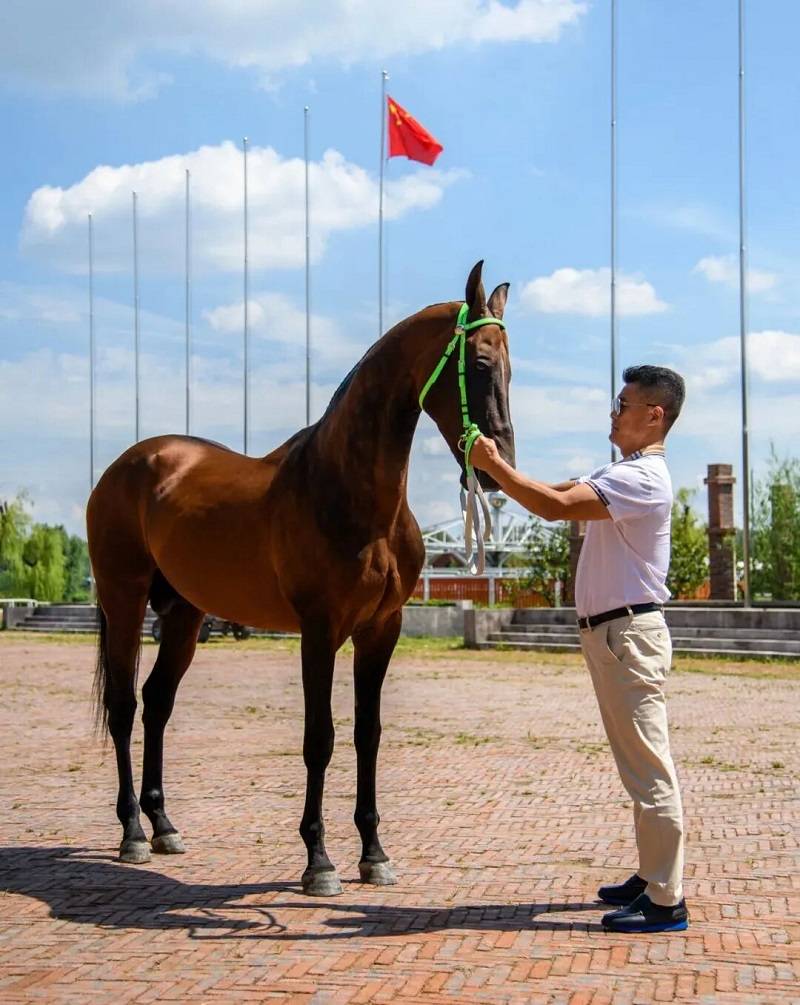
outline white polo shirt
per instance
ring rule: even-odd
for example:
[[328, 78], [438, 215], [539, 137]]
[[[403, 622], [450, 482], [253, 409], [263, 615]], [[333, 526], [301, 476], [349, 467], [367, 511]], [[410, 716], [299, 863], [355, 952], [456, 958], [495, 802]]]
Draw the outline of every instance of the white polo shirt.
[[662, 604], [671, 596], [665, 584], [670, 560], [671, 513], [673, 498], [672, 484], [663, 452], [656, 448], [643, 453], [637, 452], [617, 462], [610, 463], [579, 479], [591, 486], [608, 509], [611, 519], [588, 521], [577, 569], [575, 595], [578, 616], [590, 616], [628, 605], [652, 602]]

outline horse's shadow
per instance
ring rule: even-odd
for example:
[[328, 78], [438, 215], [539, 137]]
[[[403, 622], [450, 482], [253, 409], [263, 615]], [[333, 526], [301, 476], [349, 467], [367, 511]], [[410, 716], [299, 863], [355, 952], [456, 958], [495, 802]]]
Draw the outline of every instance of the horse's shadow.
[[[110, 928], [172, 930], [187, 930], [192, 939], [261, 938], [284, 940], [322, 940], [369, 936], [397, 936], [441, 929], [469, 929], [475, 931], [518, 931], [526, 929], [602, 931], [598, 922], [556, 920], [552, 913], [596, 911], [601, 907], [597, 903], [480, 904], [433, 908], [370, 903], [359, 890], [360, 903], [353, 903], [347, 895], [329, 900], [304, 897], [299, 883], [287, 882], [230, 884], [189, 884], [157, 872], [157, 867], [139, 868], [117, 863], [109, 854], [72, 847], [0, 847], [0, 891], [33, 897], [49, 905], [52, 918]], [[330, 916], [321, 923], [317, 918], [293, 931], [286, 922], [286, 912], [312, 908], [318, 912], [321, 907], [330, 909]], [[272, 900], [266, 905], [239, 902], [244, 898], [277, 893], [297, 894], [289, 899]]]

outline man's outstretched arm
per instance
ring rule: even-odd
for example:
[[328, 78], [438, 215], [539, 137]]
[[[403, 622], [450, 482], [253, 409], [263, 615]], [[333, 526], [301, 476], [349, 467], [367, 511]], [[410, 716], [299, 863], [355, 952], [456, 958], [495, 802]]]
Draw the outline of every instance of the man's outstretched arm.
[[481, 436], [472, 447], [470, 461], [473, 466], [485, 471], [495, 479], [502, 490], [526, 509], [548, 521], [567, 520], [597, 520], [610, 518], [607, 508], [589, 484], [569, 482], [551, 485], [530, 479], [507, 464], [500, 456], [493, 440]]

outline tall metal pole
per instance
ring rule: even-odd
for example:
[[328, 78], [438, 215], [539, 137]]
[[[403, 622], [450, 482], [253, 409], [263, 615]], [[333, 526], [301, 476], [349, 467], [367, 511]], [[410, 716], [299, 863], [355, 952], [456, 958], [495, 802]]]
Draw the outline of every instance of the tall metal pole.
[[[616, 0], [611, 0], [611, 80], [610, 84], [611, 106], [610, 139], [610, 321], [610, 383], [612, 400], [616, 397], [617, 365], [616, 281], [616, 163], [617, 159], [616, 124], [617, 87], [616, 82]], [[611, 457], [612, 463], [616, 458], [616, 448], [611, 444]]]
[[388, 78], [388, 72], [383, 69], [382, 74], [381, 103], [380, 156], [379, 179], [378, 258], [378, 318], [379, 338], [383, 333], [383, 306], [384, 302], [383, 285], [383, 215], [384, 193], [384, 168], [386, 156], [386, 82]]
[[135, 380], [135, 442], [139, 442], [140, 436], [140, 374], [139, 309], [138, 245], [137, 220], [137, 195], [135, 190], [132, 194], [133, 249], [134, 297], [134, 358]]
[[246, 455], [248, 451], [248, 393], [249, 387], [248, 352], [249, 332], [248, 315], [249, 279], [248, 272], [249, 268], [248, 253], [248, 184], [247, 161], [247, 148], [248, 140], [246, 135], [243, 139], [243, 181], [244, 203], [244, 270], [243, 284], [244, 294], [243, 335], [243, 450]]
[[90, 494], [94, 486], [94, 453], [95, 431], [95, 341], [94, 318], [93, 277], [93, 223], [91, 212], [88, 216], [88, 247], [89, 269], [89, 444]]
[[310, 425], [310, 340], [311, 336], [310, 313], [310, 245], [309, 180], [309, 106], [304, 106], [304, 150], [305, 172], [305, 298], [306, 320], [306, 371], [305, 375], [306, 385], [306, 426]]
[[743, 598], [745, 607], [749, 607], [751, 603], [750, 574], [750, 470], [748, 414], [747, 321], [747, 272], [745, 222], [745, 102], [744, 79], [744, 0], [739, 0], [738, 18], [739, 73], [738, 78], [739, 140], [739, 293], [742, 440], [743, 537]]
[[191, 290], [190, 286], [191, 270], [190, 191], [190, 171], [186, 168], [185, 175], [185, 432], [188, 436], [190, 432], [190, 403], [191, 361]]

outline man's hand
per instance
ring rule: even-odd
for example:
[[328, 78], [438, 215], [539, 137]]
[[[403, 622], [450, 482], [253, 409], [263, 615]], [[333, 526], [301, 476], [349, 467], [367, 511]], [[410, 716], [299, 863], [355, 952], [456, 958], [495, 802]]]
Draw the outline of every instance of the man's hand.
[[534, 481], [513, 468], [502, 459], [494, 440], [482, 435], [476, 439], [471, 451], [469, 460], [473, 467], [484, 471], [491, 476], [505, 493], [531, 512], [549, 521], [560, 520], [595, 520], [610, 519], [609, 511], [589, 484], [563, 483], [555, 486]]
[[493, 475], [502, 461], [495, 441], [482, 435], [476, 439], [471, 449], [469, 457], [469, 461], [472, 466]]

